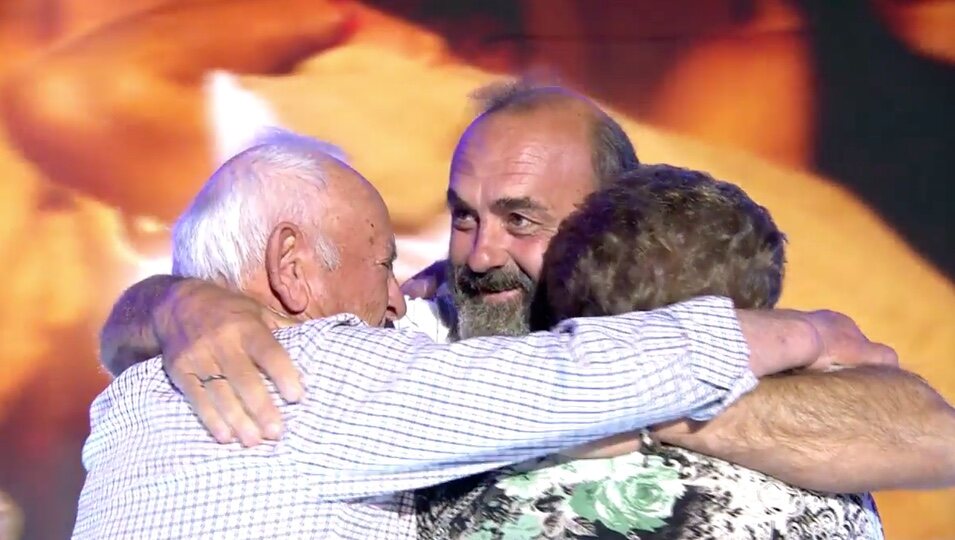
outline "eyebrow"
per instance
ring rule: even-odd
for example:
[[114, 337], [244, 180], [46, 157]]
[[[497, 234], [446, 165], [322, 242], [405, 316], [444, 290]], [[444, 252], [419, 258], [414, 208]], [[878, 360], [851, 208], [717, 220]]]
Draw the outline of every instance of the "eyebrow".
[[[491, 208], [494, 213], [500, 214], [518, 211], [527, 211], [536, 212], [548, 216], [550, 215], [546, 207], [531, 197], [524, 196], [522, 197], [503, 197], [494, 201]], [[460, 196], [450, 187], [447, 191], [447, 205], [452, 208], [459, 208], [470, 211], [474, 211], [473, 207], [461, 199]]]
[[394, 262], [397, 259], [398, 255], [395, 238], [392, 236], [390, 243], [390, 248], [387, 260], [390, 262]]
[[545, 206], [530, 197], [525, 196], [523, 197], [503, 197], [495, 201], [492, 205], [492, 211], [499, 214], [521, 211], [529, 211], [549, 215]]
[[461, 208], [470, 211], [475, 210], [470, 205], [462, 200], [459, 195], [455, 192], [453, 188], [448, 188], [446, 196], [447, 198], [447, 206], [450, 208]]

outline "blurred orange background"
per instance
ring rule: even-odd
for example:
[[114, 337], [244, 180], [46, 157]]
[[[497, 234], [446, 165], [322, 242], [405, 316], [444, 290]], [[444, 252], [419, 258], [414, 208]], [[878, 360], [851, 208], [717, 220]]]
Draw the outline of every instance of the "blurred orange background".
[[[400, 233], [399, 278], [444, 255], [447, 224], [442, 205], [450, 153], [474, 112], [466, 97], [475, 88], [511, 73], [537, 72], [592, 95], [621, 118], [643, 162], [667, 162], [705, 170], [740, 185], [772, 211], [791, 241], [784, 305], [805, 308], [827, 307], [850, 313], [872, 337], [896, 346], [905, 367], [921, 374], [950, 401], [955, 401], [955, 254], [951, 225], [955, 66], [955, 1], [636, 0], [624, 2], [569, 0], [478, 1], [402, 0], [357, 3], [311, 0], [0, 0], [0, 259], [11, 265], [0, 298], [0, 489], [9, 493], [25, 513], [25, 538], [65, 538], [71, 530], [83, 474], [79, 452], [88, 430], [87, 406], [108, 381], [96, 364], [96, 333], [113, 301], [126, 285], [149, 273], [168, 271], [167, 227], [211, 171], [258, 123], [275, 122], [338, 144], [385, 196]], [[955, 491], [877, 494], [889, 539], [955, 539]]]

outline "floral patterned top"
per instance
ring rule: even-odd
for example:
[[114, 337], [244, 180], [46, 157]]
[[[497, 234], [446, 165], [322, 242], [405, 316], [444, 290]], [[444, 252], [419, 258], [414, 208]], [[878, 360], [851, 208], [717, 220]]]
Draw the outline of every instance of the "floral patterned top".
[[883, 540], [882, 526], [871, 495], [830, 495], [798, 489], [755, 471], [697, 453], [664, 445], [653, 445], [647, 439], [643, 451], [614, 458], [570, 461], [552, 457], [421, 491], [417, 499], [420, 538], [474, 540], [573, 539], [654, 540], [741, 539], [798, 539]]

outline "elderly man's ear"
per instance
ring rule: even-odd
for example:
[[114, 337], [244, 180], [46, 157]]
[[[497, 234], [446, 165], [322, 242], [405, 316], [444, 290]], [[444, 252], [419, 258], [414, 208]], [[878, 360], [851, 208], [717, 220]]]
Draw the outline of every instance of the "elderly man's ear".
[[306, 274], [307, 258], [314, 256], [301, 229], [293, 223], [281, 222], [273, 229], [267, 241], [265, 257], [265, 266], [269, 285], [274, 295], [289, 314], [296, 315], [303, 313], [308, 308], [311, 297], [310, 285]]

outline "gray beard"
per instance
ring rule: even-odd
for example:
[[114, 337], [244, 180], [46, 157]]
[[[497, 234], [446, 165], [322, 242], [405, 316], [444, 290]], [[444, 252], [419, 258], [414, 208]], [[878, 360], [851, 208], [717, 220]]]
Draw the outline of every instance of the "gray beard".
[[530, 333], [529, 307], [527, 297], [503, 303], [488, 303], [475, 298], [457, 294], [454, 298], [456, 313], [456, 322], [454, 336], [458, 339], [466, 339], [474, 337], [502, 335], [507, 336], [522, 336]]

